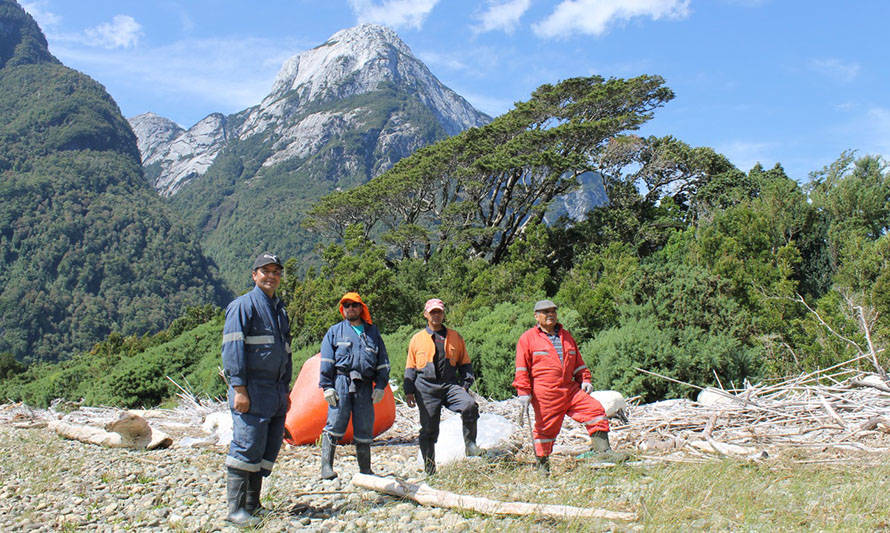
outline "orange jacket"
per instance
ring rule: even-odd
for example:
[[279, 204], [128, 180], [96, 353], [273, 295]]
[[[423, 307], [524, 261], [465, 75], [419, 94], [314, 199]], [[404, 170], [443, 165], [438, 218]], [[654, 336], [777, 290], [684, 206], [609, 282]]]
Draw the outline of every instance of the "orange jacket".
[[[438, 382], [434, 363], [435, 345], [431, 334], [427, 327], [414, 335], [409, 343], [404, 382], [405, 394], [415, 394], [414, 379], [421, 377], [430, 382]], [[467, 386], [472, 383], [473, 377], [471, 363], [463, 339], [455, 330], [447, 328], [446, 336], [444, 345], [446, 358], [452, 367], [456, 368], [464, 376], [462, 385]], [[456, 372], [454, 376], [456, 380], [460, 379]]]
[[545, 333], [537, 325], [526, 331], [519, 339], [516, 349], [514, 386], [519, 396], [533, 394], [537, 397], [556, 398], [566, 395], [572, 387], [591, 380], [591, 375], [571, 334], [560, 325], [559, 334], [563, 351], [563, 363], [560, 362], [557, 352]]

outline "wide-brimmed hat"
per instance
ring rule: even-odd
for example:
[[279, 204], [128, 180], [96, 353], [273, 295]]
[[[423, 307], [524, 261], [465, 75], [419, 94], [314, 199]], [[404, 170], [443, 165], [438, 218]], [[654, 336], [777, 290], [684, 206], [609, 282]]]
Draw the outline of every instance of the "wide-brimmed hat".
[[348, 292], [339, 300], [339, 310], [341, 315], [345, 317], [343, 306], [344, 301], [350, 301], [359, 303], [362, 307], [361, 318], [368, 324], [372, 324], [372, 322], [369, 310], [366, 304], [362, 300], [360, 296], [357, 292]]

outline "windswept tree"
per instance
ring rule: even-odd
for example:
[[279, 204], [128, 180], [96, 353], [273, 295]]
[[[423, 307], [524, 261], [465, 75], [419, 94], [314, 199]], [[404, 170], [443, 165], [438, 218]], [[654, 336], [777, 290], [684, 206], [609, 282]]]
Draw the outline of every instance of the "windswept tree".
[[429, 256], [432, 245], [465, 245], [472, 255], [497, 263], [504, 259], [511, 244], [532, 221], [540, 220], [550, 200], [577, 187], [577, 176], [587, 171], [600, 171], [605, 150], [618, 137], [636, 129], [652, 117], [652, 112], [674, 96], [659, 76], [642, 76], [631, 79], [592, 77], [568, 79], [557, 84], [539, 86], [530, 99], [485, 126], [471, 129], [413, 154], [382, 175], [356, 189], [327, 197], [311, 210], [308, 224], [341, 237], [347, 224], [361, 222], [369, 233], [382, 232], [383, 240], [405, 256], [416, 255]]

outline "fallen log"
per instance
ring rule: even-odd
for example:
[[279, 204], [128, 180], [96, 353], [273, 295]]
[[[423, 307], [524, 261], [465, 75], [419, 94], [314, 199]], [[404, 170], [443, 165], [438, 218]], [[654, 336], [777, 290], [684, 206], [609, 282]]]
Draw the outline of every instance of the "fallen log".
[[104, 429], [94, 426], [66, 422], [60, 420], [48, 422], [48, 427], [64, 438], [76, 440], [81, 442], [113, 448], [148, 449], [163, 448], [169, 447], [172, 443], [172, 439], [161, 431], [151, 428], [145, 419], [135, 414], [124, 412], [115, 420], [106, 424]]
[[458, 494], [446, 491], [434, 489], [424, 483], [416, 484], [392, 478], [385, 478], [372, 475], [355, 474], [352, 479], [352, 484], [359, 487], [409, 499], [426, 506], [443, 507], [494, 515], [517, 515], [522, 516], [533, 515], [555, 519], [594, 518], [613, 520], [630, 521], [636, 520], [636, 513], [574, 507], [564, 505], [538, 504], [523, 502], [506, 502], [479, 497]]

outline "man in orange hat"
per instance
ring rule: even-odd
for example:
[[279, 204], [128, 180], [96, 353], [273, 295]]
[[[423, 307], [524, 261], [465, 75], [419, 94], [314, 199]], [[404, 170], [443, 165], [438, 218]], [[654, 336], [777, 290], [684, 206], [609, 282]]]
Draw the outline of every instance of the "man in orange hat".
[[438, 438], [441, 410], [442, 406], [461, 414], [466, 456], [479, 456], [483, 451], [476, 445], [477, 423], [479, 415], [478, 405], [468, 391], [474, 380], [471, 363], [462, 337], [455, 330], [444, 327], [445, 312], [442, 300], [434, 298], [425, 303], [424, 314], [429, 326], [414, 335], [409, 343], [404, 382], [406, 401], [409, 407], [418, 406], [421, 426], [419, 437], [419, 444], [426, 474], [435, 474], [435, 444]]
[[389, 378], [390, 366], [386, 349], [377, 327], [373, 325], [368, 308], [357, 292], [348, 292], [340, 299], [339, 308], [344, 320], [330, 327], [322, 340], [319, 384], [329, 405], [327, 421], [322, 436], [321, 479], [334, 479], [337, 475], [333, 469], [334, 450], [337, 442], [344, 435], [351, 415], [353, 422], [354, 438], [357, 462], [361, 473], [371, 474], [370, 444], [373, 439], [374, 409], [373, 405], [382, 400]]

